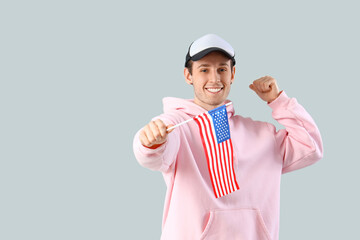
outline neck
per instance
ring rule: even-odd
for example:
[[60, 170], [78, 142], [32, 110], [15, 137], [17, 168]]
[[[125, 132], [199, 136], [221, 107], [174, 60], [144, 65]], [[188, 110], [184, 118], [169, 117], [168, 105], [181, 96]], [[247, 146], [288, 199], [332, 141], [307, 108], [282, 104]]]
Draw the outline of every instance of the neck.
[[207, 104], [198, 100], [199, 99], [194, 99], [194, 103], [198, 105], [208, 111], [209, 111], [216, 108], [221, 106], [225, 104], [225, 102], [223, 102], [220, 104]]

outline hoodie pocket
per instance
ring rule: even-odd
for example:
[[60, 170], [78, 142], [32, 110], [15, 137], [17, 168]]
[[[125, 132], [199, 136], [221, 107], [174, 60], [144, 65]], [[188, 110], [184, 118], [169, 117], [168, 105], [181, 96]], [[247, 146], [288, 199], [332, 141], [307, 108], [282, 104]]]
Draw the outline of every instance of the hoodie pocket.
[[259, 210], [254, 208], [242, 208], [244, 209], [224, 210], [214, 210], [210, 212], [209, 219], [205, 228], [200, 238], [202, 240], [230, 240], [228, 239], [237, 240], [271, 240], [269, 233], [266, 228], [264, 221]]

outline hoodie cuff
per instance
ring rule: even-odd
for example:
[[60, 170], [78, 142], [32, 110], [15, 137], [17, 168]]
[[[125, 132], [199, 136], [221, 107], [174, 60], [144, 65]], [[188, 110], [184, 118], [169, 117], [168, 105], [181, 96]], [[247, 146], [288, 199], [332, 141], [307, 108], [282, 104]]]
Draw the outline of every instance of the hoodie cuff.
[[285, 92], [285, 91], [282, 90], [277, 98], [271, 102], [267, 104], [270, 107], [274, 110], [282, 106], [287, 105], [289, 98]]
[[165, 148], [165, 146], [167, 142], [164, 143], [160, 146], [154, 149], [149, 148], [144, 146], [140, 143], [139, 151], [143, 154], [148, 156], [151, 155], [155, 154], [159, 154], [163, 152], [164, 152]]

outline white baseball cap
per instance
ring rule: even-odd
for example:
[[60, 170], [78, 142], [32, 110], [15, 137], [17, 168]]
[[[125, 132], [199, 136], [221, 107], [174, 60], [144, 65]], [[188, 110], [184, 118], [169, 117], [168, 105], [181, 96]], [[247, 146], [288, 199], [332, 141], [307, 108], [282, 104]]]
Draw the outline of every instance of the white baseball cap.
[[199, 60], [205, 56], [206, 55], [214, 51], [219, 51], [223, 53], [231, 59], [233, 63], [234, 66], [235, 64], [235, 54], [234, 50], [230, 44], [223, 39], [218, 36], [214, 34], [207, 34], [194, 41], [190, 46], [188, 52], [186, 56], [185, 64], [185, 68], [189, 60], [195, 61]]

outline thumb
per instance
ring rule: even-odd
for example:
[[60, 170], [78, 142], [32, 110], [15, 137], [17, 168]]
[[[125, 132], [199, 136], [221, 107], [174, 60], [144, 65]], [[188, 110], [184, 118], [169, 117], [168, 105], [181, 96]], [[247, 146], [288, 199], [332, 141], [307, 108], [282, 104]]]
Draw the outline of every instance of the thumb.
[[256, 87], [252, 84], [250, 84], [249, 87], [251, 89], [255, 92], [257, 93], [257, 91]]
[[167, 130], [167, 134], [171, 133], [174, 129], [174, 128], [170, 130], [168, 130], [170, 128], [174, 126], [173, 124], [169, 124], [171, 125], [167, 125]]

